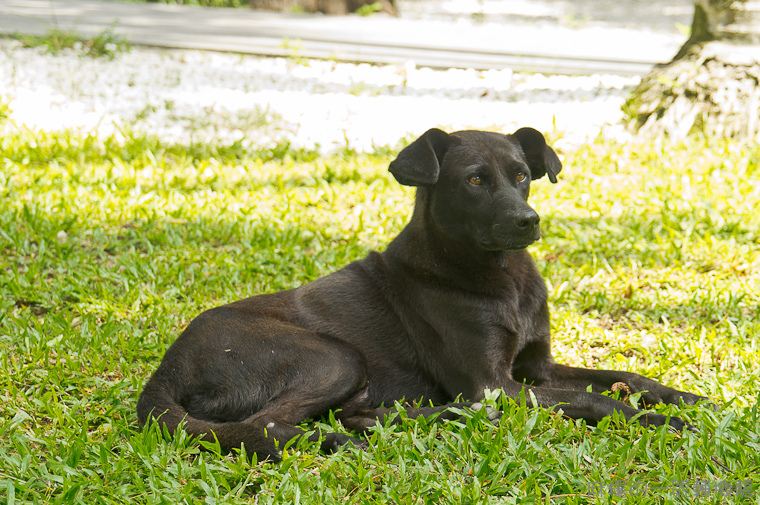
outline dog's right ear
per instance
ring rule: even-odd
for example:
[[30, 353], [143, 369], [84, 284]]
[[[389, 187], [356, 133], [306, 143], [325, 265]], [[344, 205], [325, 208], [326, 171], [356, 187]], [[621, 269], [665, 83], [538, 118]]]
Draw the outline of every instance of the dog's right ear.
[[416, 140], [402, 150], [394, 161], [390, 163], [389, 170], [399, 183], [412, 186], [420, 186], [436, 184], [439, 176], [441, 163], [450, 143], [449, 135], [440, 129], [434, 128], [429, 130]]

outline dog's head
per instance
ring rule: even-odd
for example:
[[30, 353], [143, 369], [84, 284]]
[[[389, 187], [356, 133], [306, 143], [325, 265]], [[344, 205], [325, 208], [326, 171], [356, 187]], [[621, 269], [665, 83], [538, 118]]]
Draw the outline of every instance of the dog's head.
[[524, 248], [540, 238], [539, 215], [527, 204], [530, 182], [546, 175], [554, 184], [562, 166], [556, 154], [546, 143], [542, 134], [531, 128], [522, 128], [510, 135], [478, 131], [462, 131], [448, 134], [438, 129], [431, 129], [401, 151], [388, 169], [400, 183], [418, 187], [417, 206], [422, 205], [428, 219], [445, 234], [455, 240], [468, 243], [485, 250], [499, 251]]

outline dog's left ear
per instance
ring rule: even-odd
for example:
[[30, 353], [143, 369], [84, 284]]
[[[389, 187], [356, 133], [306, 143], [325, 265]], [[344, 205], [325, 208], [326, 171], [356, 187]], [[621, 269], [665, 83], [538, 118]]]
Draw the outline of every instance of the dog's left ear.
[[512, 137], [516, 139], [522, 148], [531, 172], [531, 179], [535, 180], [542, 177], [546, 174], [552, 183], [557, 183], [557, 175], [561, 170], [562, 166], [558, 157], [552, 148], [547, 145], [543, 135], [533, 128], [524, 127], [513, 133]]
[[412, 186], [434, 185], [438, 179], [443, 158], [450, 144], [450, 138], [448, 134], [438, 128], [434, 128], [429, 130], [399, 153], [396, 159], [390, 163], [389, 170], [399, 183]]

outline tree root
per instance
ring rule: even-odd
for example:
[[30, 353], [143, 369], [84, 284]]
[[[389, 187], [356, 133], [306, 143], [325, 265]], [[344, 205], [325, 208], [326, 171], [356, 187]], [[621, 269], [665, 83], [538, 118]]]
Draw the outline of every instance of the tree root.
[[722, 41], [693, 45], [682, 57], [652, 71], [633, 92], [623, 108], [632, 130], [646, 134], [665, 135], [674, 139], [681, 139], [692, 133], [702, 133], [706, 135], [736, 138], [760, 139], [760, 46], [728, 44]]

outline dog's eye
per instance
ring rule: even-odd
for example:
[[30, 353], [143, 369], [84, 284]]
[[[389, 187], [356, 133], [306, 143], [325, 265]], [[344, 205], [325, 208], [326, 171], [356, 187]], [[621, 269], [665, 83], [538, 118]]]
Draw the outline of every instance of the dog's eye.
[[524, 172], [518, 172], [516, 176], [516, 180], [519, 182], [521, 182], [525, 180], [527, 176], [528, 175]]
[[469, 177], [468, 181], [472, 184], [475, 185], [479, 185], [483, 184], [483, 180], [482, 177], [475, 175], [477, 176], [473, 176]]

